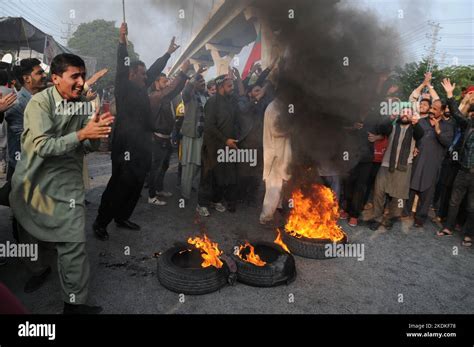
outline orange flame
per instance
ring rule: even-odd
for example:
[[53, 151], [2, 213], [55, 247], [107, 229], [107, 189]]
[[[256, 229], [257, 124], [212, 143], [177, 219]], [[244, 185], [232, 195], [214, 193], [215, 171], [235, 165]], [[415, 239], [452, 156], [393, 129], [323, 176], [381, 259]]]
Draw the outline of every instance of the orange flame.
[[286, 231], [291, 235], [299, 238], [304, 237], [318, 239], [328, 239], [334, 242], [342, 240], [345, 235], [341, 228], [336, 224], [339, 217], [339, 212], [338, 203], [332, 190], [322, 185], [314, 184], [310, 192], [305, 196], [300, 189], [293, 192], [292, 197], [293, 207], [291, 211], [287, 222], [285, 226]]
[[[245, 261], [253, 264], [257, 266], [263, 266], [267, 263], [261, 259], [259, 255], [255, 253], [254, 248], [251, 244], [246, 241], [245, 245], [241, 245], [237, 254], [238, 257]], [[242, 251], [247, 248], [251, 249], [249, 253], [243, 256]]]
[[288, 248], [286, 244], [283, 242], [280, 230], [277, 227], [277, 236], [275, 240], [274, 239], [274, 243], [280, 245], [286, 252], [291, 253]]
[[195, 248], [201, 251], [201, 256], [204, 260], [201, 265], [204, 268], [211, 266], [213, 266], [217, 268], [221, 268], [223, 266], [223, 262], [218, 258], [224, 253], [218, 248], [218, 244], [213, 242], [204, 234], [204, 237], [202, 238], [198, 236], [188, 239], [188, 243], [195, 246]]

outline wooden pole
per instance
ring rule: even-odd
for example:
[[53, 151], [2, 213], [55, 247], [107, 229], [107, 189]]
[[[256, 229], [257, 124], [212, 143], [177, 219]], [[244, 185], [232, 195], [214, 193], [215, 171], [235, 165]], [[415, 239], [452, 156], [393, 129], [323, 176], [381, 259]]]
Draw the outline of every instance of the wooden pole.
[[[125, 0], [122, 0], [123, 17], [123, 23], [126, 23], [125, 6]], [[126, 34], [125, 39], [127, 45], [128, 47], [128, 38]]]

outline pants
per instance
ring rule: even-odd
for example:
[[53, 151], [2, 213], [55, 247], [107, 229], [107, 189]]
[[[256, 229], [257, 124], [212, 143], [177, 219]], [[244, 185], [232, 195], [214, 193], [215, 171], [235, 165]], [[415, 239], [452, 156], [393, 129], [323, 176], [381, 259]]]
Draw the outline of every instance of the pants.
[[159, 138], [155, 136], [153, 140], [153, 145], [152, 163], [148, 181], [149, 191], [149, 197], [154, 198], [157, 192], [163, 191], [164, 187], [164, 180], [165, 174], [169, 167], [170, 159], [172, 152], [172, 147], [170, 139]]
[[100, 226], [105, 227], [114, 219], [118, 221], [128, 220], [131, 216], [140, 196], [146, 175], [146, 171], [142, 170], [132, 170], [134, 163], [115, 163], [112, 161], [112, 175], [102, 196], [96, 221]]
[[443, 165], [440, 176], [440, 178], [435, 195], [433, 204], [438, 205], [437, 214], [438, 217], [443, 218], [447, 217], [449, 206], [450, 199], [452, 192], [454, 181], [459, 169], [458, 165], [454, 165], [451, 161], [448, 165]]
[[330, 188], [334, 193], [338, 202], [340, 201], [341, 197], [341, 180], [340, 176], [336, 175], [332, 176], [320, 176], [323, 181], [324, 185]]
[[[381, 221], [384, 211], [386, 195], [385, 190], [385, 182], [387, 177], [382, 178], [382, 175], [377, 175], [374, 188], [373, 200], [374, 210], [374, 214], [373, 218], [376, 220]], [[403, 209], [403, 200], [391, 197], [389, 204], [389, 210], [388, 219], [395, 218], [400, 216]]]
[[239, 179], [238, 188], [239, 196], [239, 200], [250, 202], [257, 202], [257, 196], [261, 181], [261, 176], [240, 176]]
[[406, 215], [410, 215], [411, 209], [413, 205], [416, 194], [418, 194], [418, 203], [416, 209], [415, 218], [421, 222], [425, 222], [428, 216], [429, 211], [431, 203], [432, 203], [436, 187], [436, 185], [434, 184], [429, 187], [429, 188], [422, 192], [420, 192], [410, 189], [409, 197], [404, 208], [404, 212]]
[[269, 221], [273, 219], [273, 216], [277, 208], [281, 206], [282, 200], [283, 179], [280, 177], [275, 177], [269, 176], [265, 181], [265, 195], [263, 203], [262, 211], [260, 215], [260, 220], [265, 221]]
[[372, 167], [372, 162], [361, 162], [354, 167], [350, 172], [345, 185], [345, 195], [347, 202], [347, 208], [346, 210], [350, 217], [355, 218], [359, 218], [364, 206], [364, 200], [367, 189], [367, 183], [369, 179]]
[[85, 246], [85, 242], [47, 242], [39, 240], [30, 234], [18, 223], [19, 241], [23, 244], [38, 244], [38, 259], [35, 261], [25, 257], [25, 264], [29, 272], [33, 275], [38, 275], [45, 271], [48, 266], [50, 266], [57, 252], [57, 265], [62, 292], [62, 298], [64, 302], [74, 304], [85, 304], [87, 299], [90, 274], [89, 263]]
[[454, 230], [456, 220], [459, 210], [459, 208], [464, 197], [467, 193], [467, 217], [464, 228], [466, 235], [473, 236], [474, 234], [474, 173], [471, 173], [459, 170], [454, 182], [450, 201], [448, 214], [445, 227], [450, 230]]
[[201, 166], [193, 163], [188, 163], [182, 166], [182, 171], [180, 179], [181, 179], [181, 195], [186, 199], [190, 199], [192, 187], [199, 187], [199, 181], [201, 170]]
[[224, 186], [218, 185], [216, 179], [215, 174], [213, 170], [209, 170], [205, 174], [202, 165], [201, 168], [201, 177], [198, 194], [198, 203], [200, 206], [209, 207], [211, 203], [215, 203], [220, 202], [225, 199], [228, 204], [235, 205], [237, 192], [237, 184], [232, 184]]
[[372, 165], [368, 179], [366, 193], [364, 199], [364, 206], [369, 200], [371, 192], [372, 193], [374, 186], [377, 174], [380, 168], [381, 164], [380, 162], [373, 162]]
[[8, 165], [7, 170], [6, 180], [9, 181], [11, 181], [11, 179], [14, 173], [15, 168], [10, 165]]
[[83, 161], [83, 173], [82, 171], [83, 176], [84, 188], [86, 191], [90, 189], [90, 179], [88, 167], [86, 156], [84, 156]]

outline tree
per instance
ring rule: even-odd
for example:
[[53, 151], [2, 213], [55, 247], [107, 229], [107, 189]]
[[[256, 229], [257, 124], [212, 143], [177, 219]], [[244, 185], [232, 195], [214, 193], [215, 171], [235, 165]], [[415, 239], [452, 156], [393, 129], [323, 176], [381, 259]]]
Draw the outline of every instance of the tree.
[[[453, 83], [456, 83], [456, 88], [454, 94], [457, 99], [461, 96], [462, 89], [470, 85], [474, 85], [474, 66], [451, 66], [441, 69], [436, 65], [433, 65], [432, 70], [432, 84], [435, 89], [442, 99], [447, 97], [441, 84], [442, 79], [447, 77], [450, 78]], [[406, 66], [396, 68], [396, 75], [401, 88], [401, 96], [403, 100], [407, 100], [412, 91], [421, 84], [424, 78], [424, 75], [428, 68], [428, 60], [423, 60], [420, 62], [413, 62], [404, 65]]]
[[[80, 55], [92, 56], [97, 58], [97, 70], [104, 68], [109, 68], [108, 74], [96, 84], [98, 88], [104, 88], [113, 85], [115, 80], [117, 50], [119, 34], [119, 28], [115, 26], [115, 21], [95, 20], [89, 23], [84, 23], [80, 24], [70, 40], [68, 42], [68, 47], [75, 51]], [[129, 41], [128, 46], [128, 51], [131, 60], [138, 60], [139, 56], [134, 50], [133, 43]]]
[[[456, 83], [456, 87], [454, 91], [455, 98], [459, 98], [461, 94], [463, 89], [471, 85], [474, 85], [474, 66], [450, 66], [442, 70], [444, 77], [450, 78], [452, 83]], [[444, 93], [444, 89], [442, 89], [443, 95]]]

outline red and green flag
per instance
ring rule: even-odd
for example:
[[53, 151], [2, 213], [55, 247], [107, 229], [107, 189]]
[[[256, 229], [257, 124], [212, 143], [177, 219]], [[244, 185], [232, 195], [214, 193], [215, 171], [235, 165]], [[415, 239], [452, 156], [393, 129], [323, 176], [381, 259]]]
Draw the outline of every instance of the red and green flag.
[[259, 30], [258, 34], [252, 49], [248, 58], [242, 74], [242, 79], [245, 79], [248, 75], [250, 71], [252, 64], [260, 60], [261, 60], [261, 30]]

